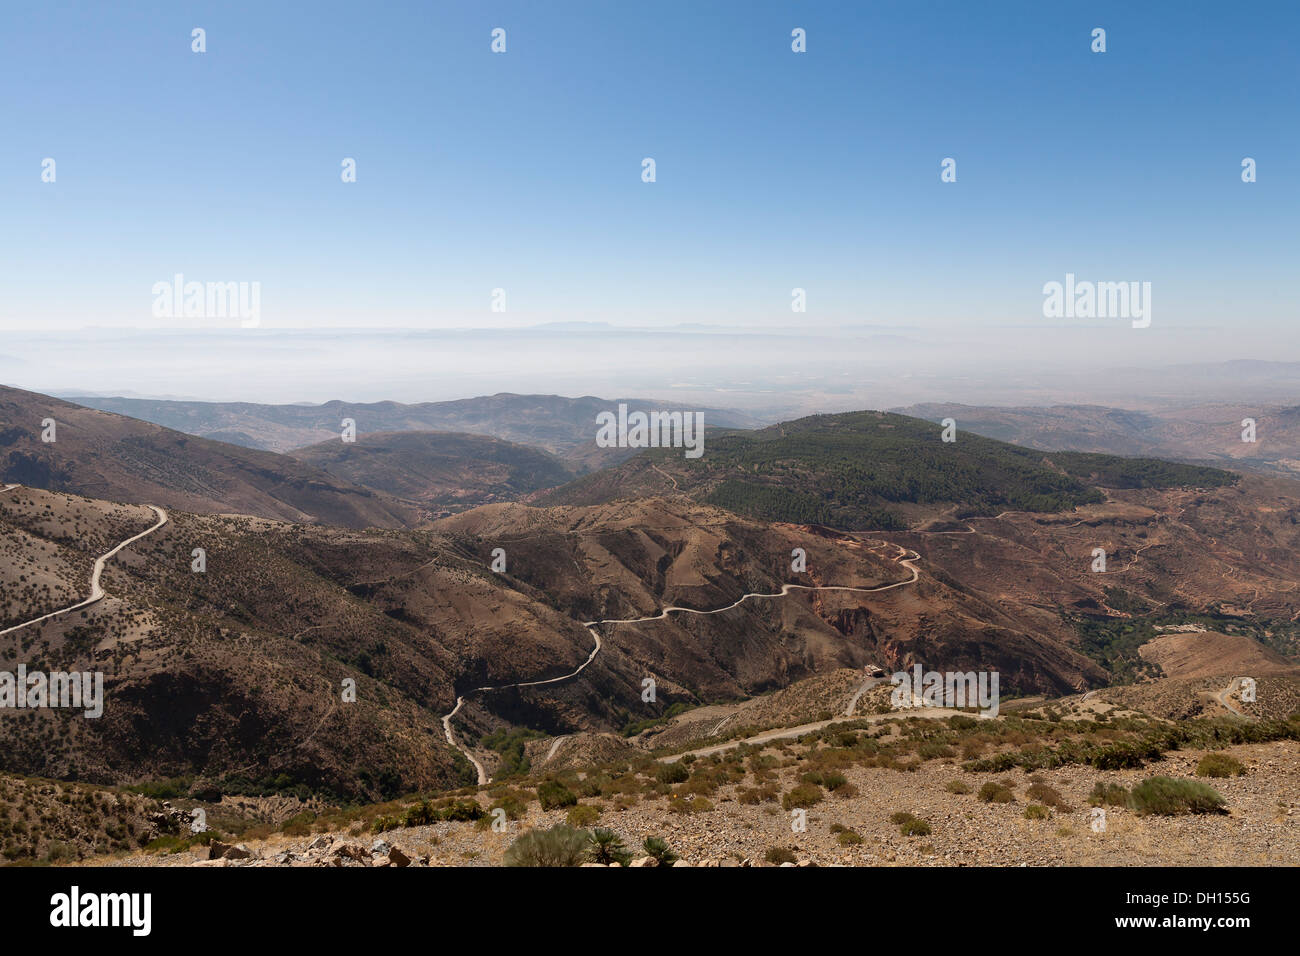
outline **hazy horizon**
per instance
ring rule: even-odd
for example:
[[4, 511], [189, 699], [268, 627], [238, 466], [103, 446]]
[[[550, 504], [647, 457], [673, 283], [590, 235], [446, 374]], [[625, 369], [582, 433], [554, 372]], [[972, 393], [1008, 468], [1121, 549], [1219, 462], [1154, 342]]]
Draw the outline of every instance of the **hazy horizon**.
[[1231, 350], [1241, 337], [1235, 330], [1142, 330], [1141, 340], [1117, 329], [1036, 329], [1008, 326], [943, 336], [915, 328], [870, 329], [833, 335], [794, 330], [543, 328], [512, 330], [181, 330], [153, 331], [95, 329], [74, 338], [58, 333], [6, 333], [0, 356], [0, 383], [44, 393], [267, 404], [394, 401], [409, 403], [452, 400], [501, 393], [644, 398], [739, 409], [772, 421], [811, 413], [897, 407], [926, 402], [999, 405], [1097, 404], [1136, 409], [1223, 402], [1294, 403], [1300, 355], [1262, 347], [1242, 355]]

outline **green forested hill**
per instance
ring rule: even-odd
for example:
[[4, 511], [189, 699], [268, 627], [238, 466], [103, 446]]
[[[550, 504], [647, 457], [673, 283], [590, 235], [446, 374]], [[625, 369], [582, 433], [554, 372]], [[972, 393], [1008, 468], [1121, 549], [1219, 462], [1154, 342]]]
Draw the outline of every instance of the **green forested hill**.
[[584, 503], [662, 492], [665, 478], [676, 482], [677, 490], [742, 514], [765, 519], [813, 523], [853, 529], [893, 529], [907, 526], [897, 506], [907, 504], [956, 506], [960, 515], [994, 514], [1004, 510], [1055, 512], [1105, 500], [1098, 487], [1161, 487], [1186, 484], [1217, 485], [1235, 481], [1236, 476], [1215, 469], [1099, 454], [1042, 452], [959, 431], [954, 442], [942, 442], [940, 425], [891, 413], [863, 412], [813, 416], [755, 431], [706, 438], [704, 456], [691, 461], [676, 450], [658, 449], [559, 489], [546, 499], [553, 503]]

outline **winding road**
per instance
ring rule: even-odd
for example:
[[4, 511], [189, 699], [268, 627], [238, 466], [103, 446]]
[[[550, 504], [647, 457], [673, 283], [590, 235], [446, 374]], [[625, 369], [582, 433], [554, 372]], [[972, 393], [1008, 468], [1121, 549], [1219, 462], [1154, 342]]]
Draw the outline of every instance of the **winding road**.
[[[479, 785], [486, 785], [490, 780], [485, 768], [467, 747], [462, 747], [456, 740], [451, 721], [464, 705], [467, 695], [488, 691], [553, 684], [570, 679], [590, 665], [601, 649], [602, 643], [597, 627], [608, 624], [635, 624], [665, 619], [669, 613], [712, 615], [732, 609], [751, 599], [767, 599], [783, 597], [795, 590], [818, 591], [824, 590], [863, 593], [877, 593], [912, 584], [920, 578], [920, 572], [913, 562], [920, 560], [919, 552], [890, 543], [900, 553], [895, 562], [911, 571], [912, 577], [907, 580], [868, 588], [847, 586], [821, 586], [784, 584], [781, 591], [772, 593], [750, 592], [725, 607], [709, 610], [700, 610], [677, 606], [667, 606], [657, 614], [633, 619], [612, 619], [582, 622], [594, 638], [594, 647], [587, 659], [572, 672], [551, 679], [477, 687], [458, 697], [453, 709], [442, 718], [444, 733], [449, 745], [463, 754], [475, 768]], [[554, 753], [554, 747], [548, 757]]]
[[[168, 517], [164, 509], [151, 505], [147, 505], [157, 515], [158, 520], [153, 526], [123, 541], [108, 552], [96, 559], [91, 576], [91, 596], [78, 603], [46, 614], [0, 631], [0, 636], [94, 604], [106, 596], [99, 582], [106, 563], [124, 548], [163, 527], [168, 522]], [[15, 486], [7, 486], [6, 491]]]
[[1232, 692], [1240, 688], [1241, 678], [1235, 678], [1227, 687], [1217, 692], [1213, 695], [1215, 700], [1231, 713], [1243, 719], [1253, 719], [1228, 700]]

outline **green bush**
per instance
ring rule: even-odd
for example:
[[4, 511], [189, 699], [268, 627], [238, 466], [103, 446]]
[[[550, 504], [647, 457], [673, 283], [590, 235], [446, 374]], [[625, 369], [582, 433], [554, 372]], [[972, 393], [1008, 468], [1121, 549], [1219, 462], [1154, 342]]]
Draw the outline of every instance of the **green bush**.
[[905, 836], [923, 836], [928, 835], [932, 832], [929, 823], [922, 819], [914, 818], [903, 822], [900, 826], [900, 833]]
[[1001, 783], [990, 781], [982, 785], [977, 795], [979, 800], [983, 802], [1004, 803], [1014, 802], [1014, 796], [1010, 788]]
[[765, 861], [772, 864], [777, 865], [784, 863], [793, 863], [797, 862], [797, 858], [794, 852], [786, 847], [776, 846], [772, 846], [767, 849], [764, 856]]
[[945, 789], [950, 793], [957, 794], [967, 794], [971, 793], [973, 788], [964, 781], [958, 779], [949, 780], [945, 785]]
[[1226, 813], [1224, 798], [1207, 785], [1198, 781], [1157, 776], [1144, 781], [1133, 788], [1129, 798], [1129, 806], [1139, 815], [1176, 815], [1186, 813]]
[[675, 785], [685, 782], [690, 776], [690, 772], [687, 766], [678, 761], [678, 762], [660, 764], [655, 773], [655, 777], [659, 782], [669, 785]]
[[603, 828], [597, 828], [588, 835], [588, 845], [587, 852], [591, 861], [607, 865], [617, 863], [622, 866], [627, 866], [631, 859], [631, 854], [626, 848], [621, 838], [611, 830]]
[[440, 814], [429, 801], [425, 800], [408, 808], [404, 816], [402, 826], [407, 827], [413, 827], [431, 824], [440, 819]]
[[645, 839], [642, 846], [645, 854], [656, 860], [659, 867], [671, 866], [679, 857], [670, 849], [664, 838], [651, 836]]
[[600, 817], [600, 808], [590, 805], [578, 804], [571, 807], [566, 818], [568, 824], [575, 827], [585, 827], [594, 824]]
[[483, 808], [474, 800], [459, 800], [452, 803], [439, 812], [439, 816], [442, 820], [462, 822], [477, 820], [485, 815]]
[[953, 757], [956, 753], [951, 746], [937, 741], [927, 741], [920, 744], [916, 751], [919, 757], [924, 760]]
[[555, 780], [549, 780], [541, 782], [537, 789], [538, 798], [543, 810], [559, 809], [576, 805], [578, 801], [576, 795], [561, 783]]
[[1221, 778], [1243, 775], [1247, 772], [1245, 766], [1239, 761], [1229, 755], [1221, 753], [1211, 753], [1205, 755], [1199, 762], [1195, 773], [1202, 777]]
[[713, 804], [705, 797], [696, 797], [688, 800], [684, 797], [676, 797], [669, 802], [669, 811], [678, 814], [690, 814], [708, 812], [713, 811]]
[[588, 838], [584, 833], [565, 824], [559, 824], [546, 830], [532, 830], [518, 837], [507, 850], [504, 857], [504, 865], [514, 867], [550, 867], [577, 866], [586, 859], [588, 851]]
[[846, 786], [848, 781], [845, 775], [839, 772], [833, 771], [824, 774], [822, 784], [829, 791], [834, 792]]
[[1049, 818], [1051, 814], [1049, 809], [1045, 806], [1034, 804], [1029, 804], [1024, 811], [1024, 818], [1034, 820], [1040, 820]]
[[508, 820], [519, 820], [527, 809], [527, 793], [512, 791], [496, 797], [489, 807], [489, 812], [499, 808], [504, 810]]
[[822, 801], [823, 797], [821, 788], [815, 784], [805, 783], [794, 787], [782, 797], [782, 806], [787, 811], [797, 808], [809, 808]]

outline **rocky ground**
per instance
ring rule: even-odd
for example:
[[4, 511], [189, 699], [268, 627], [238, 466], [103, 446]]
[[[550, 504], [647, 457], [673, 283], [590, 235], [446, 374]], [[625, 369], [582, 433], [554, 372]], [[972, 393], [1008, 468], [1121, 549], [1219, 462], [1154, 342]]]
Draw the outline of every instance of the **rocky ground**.
[[[1206, 780], [1227, 800], [1228, 814], [1172, 817], [1139, 816], [1122, 807], [1106, 807], [1106, 829], [1094, 832], [1087, 798], [1097, 780], [1131, 786], [1156, 774], [1191, 779], [1204, 751], [1177, 751], [1144, 769], [1106, 772], [1083, 766], [1069, 766], [1032, 775], [1017, 770], [1004, 774], [967, 774], [952, 762], [927, 761], [910, 773], [876, 767], [852, 767], [844, 771], [856, 793], [843, 799], [831, 794], [807, 810], [806, 831], [792, 831], [792, 814], [775, 802], [748, 804], [737, 801], [737, 786], [724, 786], [711, 798], [711, 810], [690, 814], [670, 813], [666, 799], [649, 796], [619, 811], [596, 799], [582, 802], [602, 809], [595, 825], [615, 830], [638, 858], [642, 839], [661, 835], [688, 866], [766, 866], [769, 848], [785, 848], [795, 865], [850, 866], [1300, 865], [1300, 754], [1292, 741], [1236, 746], [1226, 751], [1249, 768], [1244, 776]], [[523, 817], [499, 832], [472, 822], [448, 822], [378, 832], [334, 832], [295, 838], [278, 835], [233, 849], [200, 847], [173, 854], [135, 853], [93, 863], [124, 866], [499, 866], [508, 845], [525, 830], [565, 822], [566, 810], [543, 811], [531, 803]], [[1026, 790], [1035, 781], [1056, 789], [1067, 808], [1053, 809], [1046, 819], [1026, 819]], [[969, 784], [974, 792], [990, 779], [1010, 782], [1014, 803], [982, 803], [975, 793], [951, 793], [945, 787], [954, 780]], [[930, 834], [904, 837], [890, 815], [905, 811], [929, 823]], [[800, 744], [784, 743], [771, 750], [783, 756], [797, 754]], [[797, 779], [784, 770], [780, 788], [787, 789]]]

